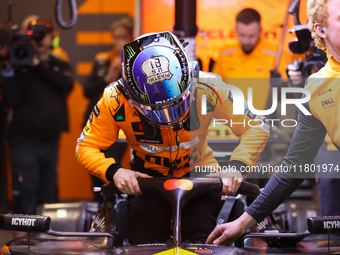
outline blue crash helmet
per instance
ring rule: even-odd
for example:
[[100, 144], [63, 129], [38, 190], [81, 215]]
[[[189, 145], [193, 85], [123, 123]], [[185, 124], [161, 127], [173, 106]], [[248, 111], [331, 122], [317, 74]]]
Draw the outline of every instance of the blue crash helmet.
[[129, 101], [139, 112], [143, 114], [150, 123], [160, 127], [166, 127], [180, 125], [189, 118], [188, 112], [197, 87], [198, 70], [198, 66], [197, 62], [190, 62], [182, 44], [171, 32], [162, 32], [160, 33], [151, 33], [143, 35], [123, 47], [122, 54], [122, 75], [123, 85], [129, 97]]

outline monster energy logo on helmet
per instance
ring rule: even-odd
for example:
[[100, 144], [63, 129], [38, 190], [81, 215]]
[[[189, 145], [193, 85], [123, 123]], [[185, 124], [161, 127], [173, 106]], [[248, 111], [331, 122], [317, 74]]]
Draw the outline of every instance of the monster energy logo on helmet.
[[140, 94], [142, 101], [143, 102], [148, 103], [148, 99], [146, 95], [142, 94]]
[[136, 53], [129, 44], [126, 49], [127, 52], [130, 58], [132, 58]]

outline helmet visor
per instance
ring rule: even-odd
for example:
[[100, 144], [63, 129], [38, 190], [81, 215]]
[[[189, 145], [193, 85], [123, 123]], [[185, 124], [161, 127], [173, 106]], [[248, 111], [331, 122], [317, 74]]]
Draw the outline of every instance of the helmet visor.
[[172, 126], [177, 124], [184, 120], [188, 112], [193, 98], [193, 94], [189, 90], [178, 100], [171, 102], [166, 103], [168, 104], [156, 106], [154, 105], [148, 105], [138, 104], [135, 100], [132, 104], [153, 124], [160, 126]]

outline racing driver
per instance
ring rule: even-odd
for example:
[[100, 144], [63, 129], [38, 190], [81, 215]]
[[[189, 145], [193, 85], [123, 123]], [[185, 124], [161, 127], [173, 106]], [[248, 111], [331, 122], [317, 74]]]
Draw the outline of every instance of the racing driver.
[[[77, 142], [76, 155], [79, 162], [92, 174], [108, 182], [113, 182], [121, 192], [129, 195], [128, 211], [130, 244], [164, 242], [169, 239], [171, 231], [170, 224], [172, 211], [166, 200], [154, 194], [141, 194], [136, 178], [146, 178], [170, 176], [176, 177], [191, 176], [204, 166], [213, 169], [220, 169], [217, 160], [213, 157], [212, 150], [207, 144], [207, 131], [212, 119], [223, 119], [236, 135], [240, 136], [240, 142], [231, 155], [230, 166], [238, 170], [246, 166], [254, 166], [269, 137], [269, 125], [263, 117], [252, 114], [245, 103], [245, 112], [241, 114], [233, 114], [233, 96], [217, 75], [200, 71], [196, 62], [190, 62], [182, 44], [171, 32], [144, 34], [122, 48], [122, 78], [106, 87], [103, 96], [95, 106], [81, 135]], [[205, 194], [191, 200], [183, 210], [182, 218], [183, 240], [187, 239], [193, 242], [204, 242], [215, 226], [221, 200], [219, 194]], [[106, 158], [104, 152], [117, 140], [119, 130], [123, 130], [126, 136], [126, 141], [133, 151], [133, 159], [131, 163], [131, 170], [123, 168], [114, 158]], [[235, 194], [242, 180], [240, 171], [232, 171], [230, 178], [222, 178], [223, 186], [222, 194]], [[201, 99], [204, 94], [207, 100]]]
[[259, 196], [238, 219], [232, 222], [217, 226], [208, 238], [206, 243], [223, 244], [227, 244], [241, 236], [246, 230], [262, 220], [295, 191], [303, 181], [303, 177], [314, 167], [315, 171], [322, 171], [328, 179], [329, 173], [334, 174], [333, 178], [339, 178], [339, 165], [312, 166], [310, 164], [317, 153], [322, 144], [327, 131], [336, 148], [340, 151], [340, 130], [339, 126], [340, 108], [339, 100], [340, 96], [340, 88], [339, 84], [340, 70], [340, 0], [308, 0], [307, 4], [308, 24], [316, 45], [319, 49], [327, 49], [328, 61], [323, 68], [308, 78], [305, 88], [311, 92], [311, 99], [303, 106], [313, 115], [305, 115], [299, 110], [299, 117], [297, 126], [287, 153], [283, 161], [281, 169], [290, 169], [290, 171], [283, 171], [275, 173]]

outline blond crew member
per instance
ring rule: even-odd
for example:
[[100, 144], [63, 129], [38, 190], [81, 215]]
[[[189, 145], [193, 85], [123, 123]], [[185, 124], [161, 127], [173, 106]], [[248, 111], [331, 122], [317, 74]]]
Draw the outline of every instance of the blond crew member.
[[[299, 122], [294, 134], [288, 151], [282, 163], [283, 167], [288, 165], [299, 167], [309, 163], [313, 160], [324, 140], [327, 132], [336, 148], [340, 151], [340, 131], [339, 127], [340, 119], [340, 109], [339, 105], [340, 91], [338, 80], [340, 77], [340, 21], [339, 17], [340, 9], [340, 0], [308, 0], [307, 4], [308, 24], [316, 45], [320, 49], [327, 49], [328, 61], [325, 66], [316, 73], [311, 75], [308, 79], [305, 87], [310, 93], [311, 97], [309, 101], [303, 104], [310, 112], [313, 115], [306, 115], [299, 111]], [[222, 244], [226, 244], [240, 237], [246, 230], [262, 220], [296, 190], [303, 181], [306, 172], [302, 171], [302, 175], [299, 173], [285, 172], [275, 173], [261, 193], [257, 198], [238, 219], [232, 222], [217, 226], [208, 238], [206, 243]], [[338, 216], [340, 209], [336, 194], [340, 191], [334, 191], [332, 197], [337, 200], [333, 202], [337, 206]], [[338, 177], [339, 166], [337, 166], [337, 170], [333, 168]], [[331, 171], [331, 168], [327, 167], [327, 172]]]

